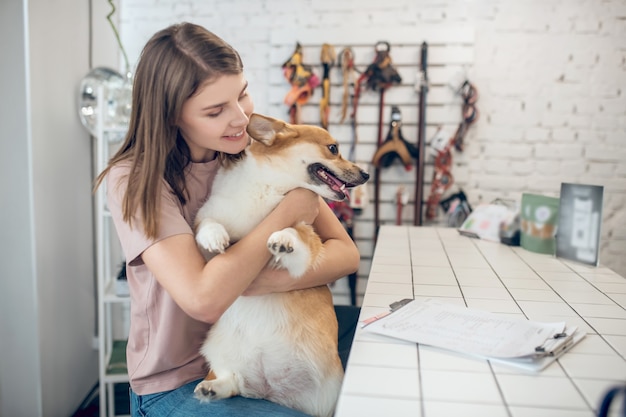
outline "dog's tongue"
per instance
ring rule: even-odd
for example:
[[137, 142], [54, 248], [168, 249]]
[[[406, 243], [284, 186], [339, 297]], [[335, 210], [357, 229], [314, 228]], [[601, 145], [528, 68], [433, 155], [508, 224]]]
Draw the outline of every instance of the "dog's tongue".
[[322, 178], [326, 178], [327, 182], [333, 191], [340, 192], [344, 194], [345, 198], [349, 199], [349, 195], [346, 188], [345, 184], [335, 177], [324, 170], [320, 169], [318, 172]]

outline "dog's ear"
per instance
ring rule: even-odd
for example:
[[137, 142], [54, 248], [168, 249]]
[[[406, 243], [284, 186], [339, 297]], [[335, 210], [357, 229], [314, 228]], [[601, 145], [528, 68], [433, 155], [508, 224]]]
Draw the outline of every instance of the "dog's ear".
[[247, 129], [247, 131], [252, 138], [266, 145], [271, 145], [274, 139], [287, 139], [296, 137], [298, 134], [296, 130], [288, 124], [283, 121], [269, 117], [256, 114], [252, 114]]

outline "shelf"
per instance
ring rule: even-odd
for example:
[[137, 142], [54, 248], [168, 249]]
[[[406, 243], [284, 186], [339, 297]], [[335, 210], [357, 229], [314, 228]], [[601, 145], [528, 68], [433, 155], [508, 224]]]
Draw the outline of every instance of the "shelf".
[[113, 143], [121, 142], [124, 138], [128, 130], [128, 127], [112, 127], [104, 128], [103, 132], [107, 138], [108, 142]]
[[[115, 405], [112, 399], [114, 385], [120, 383], [128, 383], [129, 379], [126, 361], [126, 340], [112, 339], [121, 321], [128, 319], [124, 313], [121, 319], [115, 306], [126, 309], [125, 304], [130, 304], [130, 297], [126, 295], [119, 296], [116, 288], [119, 284], [117, 278], [122, 252], [118, 244], [111, 213], [107, 206], [106, 195], [107, 186], [105, 181], [97, 191], [95, 200], [96, 208], [96, 227], [98, 298], [98, 319], [100, 395], [100, 415], [104, 417], [118, 417], [115, 413]], [[102, 172], [106, 167], [111, 157], [119, 148], [127, 134], [128, 126], [115, 125], [111, 123], [107, 126], [103, 125], [108, 120], [104, 110], [105, 106], [97, 105], [99, 113], [96, 133], [94, 137], [96, 142], [95, 153], [95, 163], [97, 172]], [[100, 86], [96, 97], [106, 97], [104, 86]], [[125, 335], [118, 335], [119, 338], [125, 338]]]
[[124, 382], [128, 382], [128, 372], [126, 362], [126, 354], [127, 340], [114, 340], [105, 372], [105, 381], [115, 383]]
[[125, 383], [129, 382], [129, 378], [127, 374], [128, 373], [120, 374], [122, 373], [118, 374], [105, 374], [103, 378], [103, 382], [106, 383]]
[[125, 303], [130, 302], [130, 296], [120, 296], [116, 294], [115, 287], [115, 282], [116, 278], [114, 277], [109, 280], [106, 286], [102, 300], [103, 302], [108, 303]]

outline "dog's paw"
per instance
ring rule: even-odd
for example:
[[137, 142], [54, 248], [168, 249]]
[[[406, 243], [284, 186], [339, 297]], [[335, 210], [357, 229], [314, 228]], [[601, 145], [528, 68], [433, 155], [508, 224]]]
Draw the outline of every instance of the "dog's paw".
[[224, 227], [221, 224], [213, 222], [203, 222], [198, 229], [196, 235], [196, 241], [200, 247], [212, 253], [223, 253], [230, 243], [230, 238], [228, 233]]
[[194, 397], [203, 402], [207, 402], [231, 397], [239, 394], [232, 380], [224, 379], [204, 380], [197, 384], [194, 390]]
[[213, 381], [203, 380], [202, 382], [198, 383], [194, 390], [194, 394], [195, 398], [196, 398], [202, 402], [207, 402], [212, 400], [216, 398], [216, 393], [213, 387]]
[[267, 244], [269, 251], [274, 255], [275, 259], [279, 259], [281, 257], [285, 254], [288, 254], [293, 252], [296, 245], [296, 236], [295, 230], [289, 228], [273, 233], [269, 238]]
[[268, 238], [267, 247], [274, 257], [273, 261], [276, 266], [287, 269], [292, 277], [298, 278], [304, 274], [309, 267], [310, 259], [310, 252], [308, 248], [300, 239], [296, 230], [292, 228], [288, 228], [275, 232]]

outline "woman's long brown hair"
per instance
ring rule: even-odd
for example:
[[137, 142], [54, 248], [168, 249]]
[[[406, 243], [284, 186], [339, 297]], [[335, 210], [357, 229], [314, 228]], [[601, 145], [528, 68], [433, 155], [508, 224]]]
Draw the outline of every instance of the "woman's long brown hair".
[[145, 46], [141, 54], [134, 77], [131, 115], [128, 132], [122, 145], [96, 179], [95, 188], [99, 186], [113, 166], [122, 162], [130, 162], [131, 168], [122, 205], [124, 221], [131, 223], [134, 216], [142, 218], [146, 236], [154, 239], [158, 234], [159, 205], [163, 178], [183, 206], [189, 198], [186, 189], [184, 170], [191, 161], [189, 149], [182, 137], [176, 124], [180, 116], [184, 102], [198, 92], [199, 87], [223, 75], [235, 75], [243, 72], [243, 64], [237, 51], [220, 38], [202, 27], [191, 23], [182, 23], [171, 26], [156, 33]]

